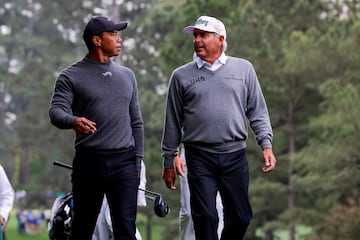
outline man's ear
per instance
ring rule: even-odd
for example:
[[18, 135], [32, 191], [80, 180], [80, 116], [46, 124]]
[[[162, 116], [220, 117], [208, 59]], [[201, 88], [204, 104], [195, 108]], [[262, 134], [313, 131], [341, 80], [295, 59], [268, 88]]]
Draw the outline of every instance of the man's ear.
[[98, 47], [101, 46], [101, 38], [98, 36], [93, 36], [92, 41], [94, 46]]

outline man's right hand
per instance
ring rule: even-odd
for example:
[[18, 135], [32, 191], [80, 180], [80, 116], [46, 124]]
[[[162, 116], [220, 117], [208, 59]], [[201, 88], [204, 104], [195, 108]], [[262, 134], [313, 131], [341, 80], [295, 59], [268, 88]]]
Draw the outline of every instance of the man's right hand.
[[169, 189], [174, 190], [176, 189], [175, 184], [176, 177], [176, 173], [174, 168], [163, 168], [163, 171], [162, 178], [166, 185]]
[[[0, 225], [3, 226], [5, 225], [5, 218], [4, 217], [0, 215]], [[0, 233], [1, 235], [1, 231]]]
[[96, 123], [91, 121], [86, 118], [82, 117], [77, 117], [73, 123], [73, 127], [76, 132], [80, 134], [88, 134], [95, 133], [97, 129], [96, 128]]

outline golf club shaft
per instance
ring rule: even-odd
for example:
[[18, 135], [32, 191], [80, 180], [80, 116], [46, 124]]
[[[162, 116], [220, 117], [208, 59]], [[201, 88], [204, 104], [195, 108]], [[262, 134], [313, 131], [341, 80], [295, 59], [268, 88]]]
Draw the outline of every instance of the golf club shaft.
[[[68, 169], [72, 169], [72, 166], [59, 161], [54, 161], [53, 163], [54, 165], [62, 167]], [[150, 191], [145, 189], [139, 188], [139, 190], [144, 191], [146, 193], [151, 194], [155, 196], [161, 196], [161, 194], [156, 192]]]
[[62, 167], [68, 169], [72, 169], [72, 166], [64, 163], [63, 162], [55, 161], [53, 163], [54, 165]]
[[145, 197], [150, 200], [154, 201], [156, 199], [152, 196], [150, 196], [145, 194]]
[[161, 194], [159, 193], [147, 190], [146, 189], [138, 188], [140, 191], [144, 191], [146, 193], [151, 194], [157, 196], [161, 196]]

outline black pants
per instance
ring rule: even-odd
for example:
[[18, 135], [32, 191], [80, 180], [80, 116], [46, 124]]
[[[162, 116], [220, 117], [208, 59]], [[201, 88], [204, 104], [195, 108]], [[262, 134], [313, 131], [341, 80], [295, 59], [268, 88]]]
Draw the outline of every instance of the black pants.
[[224, 216], [224, 227], [221, 238], [223, 240], [234, 239], [234, 235], [238, 239], [243, 239], [248, 225], [253, 216], [248, 196], [249, 179], [248, 164], [246, 157], [246, 150], [244, 149], [236, 152], [224, 154], [219, 154], [202, 151], [191, 147], [185, 147], [186, 160], [188, 168], [188, 179], [190, 191], [190, 199], [192, 216], [194, 224], [195, 234], [197, 240], [217, 240], [218, 217], [216, 207], [216, 196], [218, 189], [223, 202]]
[[74, 214], [71, 231], [70, 240], [91, 240], [94, 229], [102, 203], [104, 194], [107, 198], [111, 215], [113, 232], [115, 240], [136, 240], [135, 236], [136, 228], [135, 224], [137, 209], [137, 194], [139, 182], [134, 151], [132, 149], [127, 152], [107, 154], [101, 153], [77, 151], [73, 163], [72, 183], [73, 187], [74, 210]]

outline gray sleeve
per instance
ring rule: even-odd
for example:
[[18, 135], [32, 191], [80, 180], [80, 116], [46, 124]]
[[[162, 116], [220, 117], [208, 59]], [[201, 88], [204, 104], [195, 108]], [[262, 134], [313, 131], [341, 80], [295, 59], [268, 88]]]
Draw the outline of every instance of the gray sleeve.
[[141, 161], [144, 157], [144, 124], [141, 112], [139, 100], [138, 95], [138, 88], [136, 79], [134, 74], [132, 71], [134, 82], [134, 92], [132, 100], [130, 104], [130, 111], [131, 121], [132, 133], [135, 143], [135, 152], [137, 160], [137, 166], [139, 170], [140, 168]]
[[64, 74], [60, 74], [56, 81], [52, 98], [50, 103], [49, 114], [50, 120], [53, 125], [61, 129], [69, 129], [73, 127], [73, 122], [76, 117], [71, 114], [71, 109], [73, 98], [73, 91], [72, 86], [68, 78]]
[[164, 130], [163, 131], [162, 146], [163, 166], [166, 168], [173, 168], [174, 166], [173, 161], [174, 157], [177, 153], [177, 149], [181, 142], [181, 133], [182, 103], [181, 92], [179, 84], [176, 78], [176, 74], [174, 72], [170, 79], [169, 83], [168, 92], [165, 110]]
[[273, 133], [272, 129], [269, 115], [265, 99], [263, 95], [262, 90], [255, 71], [252, 65], [249, 70], [247, 80], [248, 88], [248, 92], [247, 109], [246, 113], [249, 120], [250, 126], [255, 135], [256, 142], [260, 145], [262, 149], [267, 148], [272, 148], [272, 143]]

